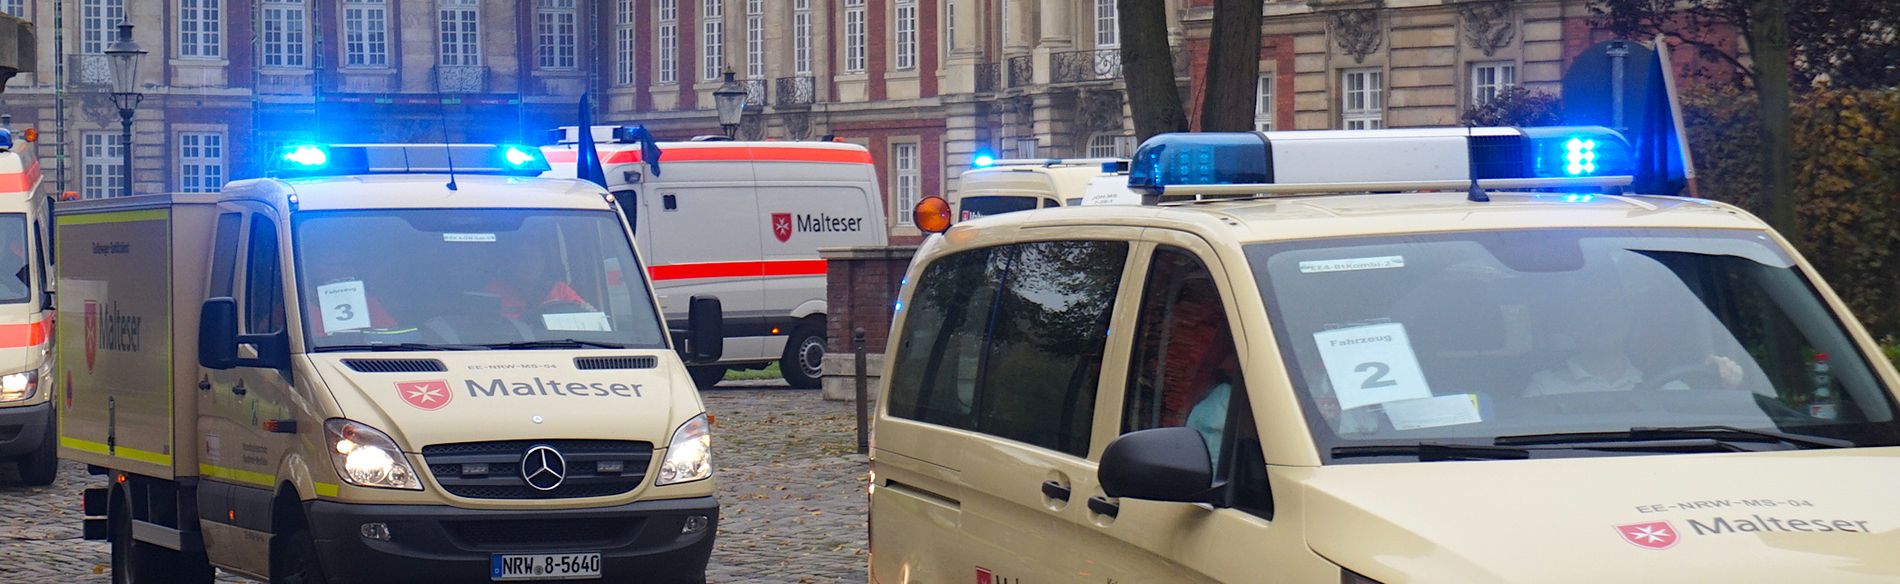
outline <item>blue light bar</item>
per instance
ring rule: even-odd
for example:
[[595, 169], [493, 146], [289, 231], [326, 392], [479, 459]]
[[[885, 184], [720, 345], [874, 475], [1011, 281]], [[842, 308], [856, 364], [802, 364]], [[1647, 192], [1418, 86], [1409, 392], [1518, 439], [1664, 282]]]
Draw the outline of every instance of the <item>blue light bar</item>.
[[975, 157], [973, 161], [973, 166], [977, 168], [986, 168], [992, 166], [995, 162], [995, 158], [987, 154], [980, 154]]
[[1562, 178], [1631, 175], [1635, 173], [1635, 162], [1630, 144], [1619, 134], [1608, 128], [1590, 126], [1586, 127], [1537, 127], [1520, 129], [1529, 142], [1530, 170], [1533, 176], [1545, 178]]
[[1268, 184], [1273, 182], [1272, 152], [1266, 139], [1259, 133], [1197, 133], [1193, 134], [1163, 134], [1150, 139], [1139, 148], [1130, 162], [1129, 189], [1139, 193], [1158, 195], [1168, 185]]
[[327, 149], [314, 145], [299, 145], [286, 148], [281, 157], [282, 162], [312, 169], [325, 166], [330, 161]]
[[460, 144], [393, 144], [321, 145], [304, 144], [285, 147], [277, 157], [273, 175], [280, 177], [344, 176], [348, 175], [446, 173], [482, 175], [537, 176], [550, 169], [549, 164], [538, 148], [516, 145]]

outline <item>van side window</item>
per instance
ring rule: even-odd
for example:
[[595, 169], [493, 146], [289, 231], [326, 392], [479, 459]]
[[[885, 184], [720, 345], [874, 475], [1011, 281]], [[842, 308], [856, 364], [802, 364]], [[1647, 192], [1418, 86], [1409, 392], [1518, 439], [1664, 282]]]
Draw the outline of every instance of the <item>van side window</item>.
[[284, 329], [285, 317], [275, 224], [262, 215], [253, 218], [250, 236], [250, 253], [248, 259], [245, 304], [246, 332], [253, 334], [273, 333]]
[[233, 281], [239, 244], [240, 228], [242, 216], [238, 213], [224, 213], [219, 216], [216, 227], [214, 243], [214, 256], [207, 298], [228, 297], [233, 296], [234, 285]]
[[945, 258], [927, 268], [917, 288], [892, 376], [891, 412], [897, 416], [976, 431], [1078, 456], [1086, 456], [1109, 319], [1127, 255], [1127, 242], [1065, 241], [1029, 243], [974, 251]]
[[32, 224], [33, 235], [34, 259], [35, 264], [33, 268], [37, 273], [36, 281], [38, 290], [43, 294], [48, 288], [48, 265], [46, 261], [46, 243], [42, 231], [41, 224], [35, 220]]

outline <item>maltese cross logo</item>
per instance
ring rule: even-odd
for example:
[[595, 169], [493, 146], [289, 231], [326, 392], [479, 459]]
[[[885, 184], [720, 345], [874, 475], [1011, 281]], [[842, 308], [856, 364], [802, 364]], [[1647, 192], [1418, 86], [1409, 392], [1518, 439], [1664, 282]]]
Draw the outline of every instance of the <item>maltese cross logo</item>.
[[1625, 541], [1642, 548], [1654, 550], [1663, 550], [1673, 547], [1679, 540], [1678, 532], [1666, 521], [1621, 525], [1615, 528]]
[[398, 382], [396, 386], [400, 397], [409, 405], [427, 411], [432, 411], [440, 409], [448, 404], [452, 396], [446, 381], [436, 380], [437, 381]]
[[787, 242], [793, 233], [792, 215], [789, 213], [771, 213], [771, 225], [774, 236], [781, 242]]

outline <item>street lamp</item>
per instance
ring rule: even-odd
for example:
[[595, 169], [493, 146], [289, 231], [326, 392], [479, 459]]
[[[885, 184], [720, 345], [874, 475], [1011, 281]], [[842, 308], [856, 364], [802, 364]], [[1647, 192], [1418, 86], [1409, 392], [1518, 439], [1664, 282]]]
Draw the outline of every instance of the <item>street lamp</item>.
[[735, 138], [742, 119], [747, 93], [746, 89], [735, 80], [733, 70], [728, 66], [723, 73], [724, 83], [713, 94], [720, 124], [728, 139]]
[[117, 25], [119, 38], [104, 51], [109, 59], [111, 68], [112, 100], [118, 111], [122, 126], [121, 148], [123, 156], [124, 196], [132, 195], [133, 160], [132, 133], [134, 111], [142, 101], [143, 95], [137, 91], [139, 59], [147, 53], [133, 39], [133, 25], [123, 21]]

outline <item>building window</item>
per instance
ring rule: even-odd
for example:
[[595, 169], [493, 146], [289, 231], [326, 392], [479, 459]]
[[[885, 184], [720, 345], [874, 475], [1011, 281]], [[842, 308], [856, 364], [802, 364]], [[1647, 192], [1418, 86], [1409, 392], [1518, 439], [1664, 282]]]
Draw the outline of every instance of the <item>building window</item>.
[[89, 199], [112, 197], [122, 194], [126, 179], [122, 157], [123, 153], [120, 134], [116, 132], [87, 132], [82, 134], [82, 153], [83, 166], [82, 197]]
[[1498, 95], [1516, 84], [1516, 68], [1514, 62], [1492, 62], [1490, 63], [1477, 63], [1472, 66], [1472, 85], [1473, 90], [1472, 101], [1473, 106], [1482, 106], [1488, 104]]
[[84, 0], [82, 4], [82, 39], [81, 52], [87, 54], [102, 54], [107, 46], [116, 40], [116, 27], [125, 17], [123, 0]]
[[811, 0], [794, 0], [793, 27], [794, 72], [798, 75], [809, 75], [813, 73], [812, 44], [812, 38], [813, 18], [811, 10]]
[[915, 143], [901, 143], [892, 145], [893, 185], [892, 191], [896, 196], [895, 206], [898, 225], [913, 225], [913, 220], [910, 211], [916, 204], [919, 199], [920, 178], [919, 167], [919, 145]]
[[192, 59], [215, 59], [221, 57], [221, 0], [179, 0], [179, 29], [180, 57]]
[[895, 9], [896, 40], [895, 53], [896, 70], [912, 70], [917, 67], [918, 39], [918, 9], [916, 0], [896, 0]]
[[945, 33], [947, 37], [945, 41], [946, 52], [954, 51], [957, 47], [956, 40], [956, 0], [945, 0]]
[[633, 0], [617, 0], [617, 17], [615, 35], [614, 84], [624, 86], [634, 85], [637, 62], [637, 22], [635, 4]]
[[264, 67], [303, 68], [309, 66], [306, 57], [306, 10], [303, 0], [265, 0], [262, 9], [262, 23], [263, 63]]
[[537, 66], [542, 69], [568, 70], [576, 68], [576, 13], [575, 0], [538, 0], [536, 16]]
[[386, 0], [344, 0], [345, 42], [345, 65], [359, 67], [386, 67], [388, 63], [388, 45], [387, 40], [388, 10]]
[[764, 0], [747, 0], [746, 32], [747, 60], [747, 79], [761, 79], [765, 77]]
[[1342, 71], [1342, 127], [1350, 130], [1383, 128], [1383, 71], [1379, 69], [1355, 69]]
[[0, 8], [3, 8], [5, 13], [14, 17], [25, 18], [26, 14], [26, 0], [5, 0], [3, 4], [0, 4]]
[[1274, 77], [1272, 73], [1263, 73], [1258, 77], [1256, 90], [1255, 121], [1256, 131], [1272, 131], [1274, 109], [1273, 94]]
[[1039, 140], [1036, 138], [1018, 138], [1014, 141], [1015, 147], [1015, 158], [1039, 158]]
[[702, 78], [706, 80], [719, 80], [724, 67], [723, 50], [724, 43], [723, 12], [724, 0], [703, 0], [702, 39], [703, 48], [702, 71]]
[[866, 70], [867, 38], [867, 19], [866, 0], [844, 0], [845, 10], [844, 18], [845, 22], [844, 42], [845, 46], [845, 72], [850, 73], [861, 73]]
[[219, 133], [180, 133], [179, 137], [179, 158], [180, 162], [179, 187], [181, 191], [191, 193], [219, 192], [224, 181], [223, 146], [223, 135]]
[[479, 10], [480, 0], [442, 0], [439, 12], [440, 42], [440, 64], [450, 66], [473, 66], [481, 64], [479, 33], [480, 21]]
[[1134, 147], [1134, 137], [1111, 133], [1102, 133], [1091, 136], [1086, 148], [1087, 158], [1128, 158]]
[[657, 35], [658, 39], [658, 83], [665, 84], [678, 83], [678, 0], [658, 0], [658, 19], [659, 23]]
[[1117, 0], [1095, 0], [1094, 12], [1095, 34], [1095, 45], [1099, 48], [1114, 48], [1119, 46], [1119, 22]]

